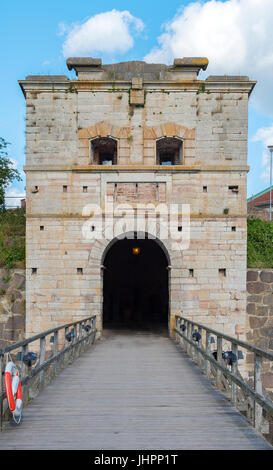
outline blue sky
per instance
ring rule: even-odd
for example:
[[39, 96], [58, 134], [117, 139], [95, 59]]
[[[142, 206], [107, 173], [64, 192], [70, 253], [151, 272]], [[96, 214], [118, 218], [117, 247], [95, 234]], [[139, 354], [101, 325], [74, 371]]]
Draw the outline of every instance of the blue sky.
[[[65, 74], [72, 78], [74, 73], [67, 70], [65, 60], [68, 55], [89, 55], [95, 57], [102, 57], [104, 63], [126, 60], [144, 60], [171, 64], [174, 57], [201, 55], [209, 57], [210, 64], [207, 75], [213, 73], [247, 75], [258, 82], [249, 104], [249, 154], [248, 163], [251, 168], [248, 177], [248, 196], [262, 190], [269, 185], [268, 154], [265, 147], [273, 141], [273, 98], [271, 89], [273, 81], [273, 33], [271, 32], [273, 16], [273, 0], [236, 0], [178, 1], [170, 0], [164, 4], [154, 0], [133, 2], [103, 0], [99, 2], [83, 0], [76, 2], [64, 0], [41, 2], [30, 0], [23, 2], [16, 0], [1, 5], [0, 29], [1, 73], [0, 104], [0, 136], [11, 143], [8, 155], [17, 162], [18, 167], [21, 171], [24, 164], [25, 129], [25, 101], [17, 81], [31, 74]], [[24, 194], [24, 182], [12, 185], [9, 191], [9, 195]], [[107, 28], [108, 38], [103, 34]]]

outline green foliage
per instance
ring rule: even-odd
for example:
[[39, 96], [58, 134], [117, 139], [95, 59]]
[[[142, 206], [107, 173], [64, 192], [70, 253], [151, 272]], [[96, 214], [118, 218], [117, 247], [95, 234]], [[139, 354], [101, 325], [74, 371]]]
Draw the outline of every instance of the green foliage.
[[247, 239], [247, 264], [248, 268], [273, 268], [273, 222], [264, 221], [260, 219], [248, 218], [247, 226], [248, 230]]
[[0, 266], [3, 267], [10, 268], [17, 264], [24, 264], [25, 260], [25, 209], [17, 209], [12, 211], [4, 211], [0, 212]]
[[19, 172], [13, 166], [12, 161], [8, 158], [7, 147], [9, 144], [0, 136], [0, 211], [3, 211], [5, 208], [5, 191], [9, 185], [14, 179], [20, 181], [21, 179]]

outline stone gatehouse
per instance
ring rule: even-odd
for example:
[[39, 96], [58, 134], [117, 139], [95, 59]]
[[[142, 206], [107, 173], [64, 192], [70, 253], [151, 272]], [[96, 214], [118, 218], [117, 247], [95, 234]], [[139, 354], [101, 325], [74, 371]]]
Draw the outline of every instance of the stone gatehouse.
[[[84, 58], [69, 58], [67, 68], [75, 70], [77, 79], [69, 79], [65, 76], [30, 76], [19, 82], [26, 99], [26, 155], [27, 231], [26, 334], [31, 335], [56, 325], [96, 314], [98, 331], [113, 324], [139, 325], [148, 321], [172, 326], [175, 314], [182, 311], [184, 315], [245, 340], [246, 324], [246, 203], [248, 100], [255, 83], [244, 76], [210, 76], [205, 80], [198, 80], [199, 71], [207, 69], [207, 58], [175, 59], [172, 66], [131, 62], [103, 65], [100, 59]], [[182, 240], [190, 232], [190, 243], [179, 250], [170, 238], [160, 236], [157, 211], [162, 205], [175, 208], [172, 229]], [[112, 215], [107, 212], [113, 207], [113, 221], [119, 221], [123, 206], [133, 216], [140, 206], [140, 221], [129, 229], [120, 222], [113, 234], [109, 228]], [[190, 206], [190, 228], [189, 232], [184, 219], [182, 205]], [[154, 231], [152, 235], [148, 222], [152, 220]], [[147, 208], [147, 204], [152, 204], [156, 211]], [[93, 207], [100, 207], [100, 215]]]

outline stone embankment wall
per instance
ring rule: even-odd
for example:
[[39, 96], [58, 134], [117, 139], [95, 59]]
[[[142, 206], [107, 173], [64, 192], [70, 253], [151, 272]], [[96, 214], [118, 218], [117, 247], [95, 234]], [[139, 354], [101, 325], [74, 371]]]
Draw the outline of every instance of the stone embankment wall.
[[[263, 270], [257, 269], [249, 269], [247, 273], [247, 310], [249, 326], [247, 336], [247, 341], [264, 349], [271, 350], [273, 351], [273, 269], [267, 269]], [[266, 361], [263, 367], [264, 373], [263, 382], [266, 389], [273, 392], [273, 365]]]
[[0, 348], [23, 339], [25, 334], [25, 269], [12, 269], [8, 270], [4, 268], [0, 268]]

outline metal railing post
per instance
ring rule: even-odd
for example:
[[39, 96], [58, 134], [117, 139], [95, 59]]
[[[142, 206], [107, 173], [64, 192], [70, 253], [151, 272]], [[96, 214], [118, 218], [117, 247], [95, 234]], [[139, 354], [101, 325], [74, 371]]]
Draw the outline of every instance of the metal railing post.
[[[211, 353], [211, 344], [210, 340], [211, 336], [210, 332], [206, 331], [206, 352], [209, 356]], [[207, 358], [206, 360], [206, 365], [205, 369], [206, 375], [209, 379], [210, 378], [211, 370], [211, 365], [209, 360]]]
[[[233, 406], [236, 406], [237, 400], [237, 386], [233, 381], [232, 383], [231, 398]], [[237, 371], [238, 367], [237, 360], [236, 361], [232, 363], [231, 370], [234, 375], [237, 375]], [[237, 358], [238, 354], [238, 345], [234, 343], [232, 343], [232, 351], [236, 356]]]
[[[198, 339], [198, 345], [201, 349], [202, 347], [202, 330], [201, 326], [198, 326], [198, 333], [199, 333], [201, 337], [199, 341]], [[202, 363], [201, 365], [202, 357], [202, 353], [198, 351], [197, 353], [197, 357], [198, 365], [201, 370], [202, 366], [201, 368]]]
[[[58, 335], [59, 331], [58, 330], [54, 332], [54, 342], [53, 353], [55, 357], [58, 353]], [[54, 374], [57, 375], [58, 371], [58, 359], [56, 359], [54, 369]]]
[[[40, 352], [39, 365], [41, 365], [44, 363], [46, 355], [46, 337], [44, 336], [40, 338]], [[45, 370], [43, 369], [40, 373], [40, 387], [43, 388], [45, 379]]]
[[[223, 349], [223, 344], [222, 337], [218, 337], [217, 335], [217, 360], [220, 364], [221, 366], [223, 363], [222, 357]], [[216, 375], [216, 383], [217, 387], [221, 390], [222, 386], [222, 372], [221, 370], [217, 368]]]
[[[256, 392], [263, 396], [262, 372], [262, 356], [258, 354], [255, 353], [254, 358], [254, 387]], [[255, 400], [254, 403], [254, 425], [257, 430], [261, 431], [262, 423], [262, 408]]]

